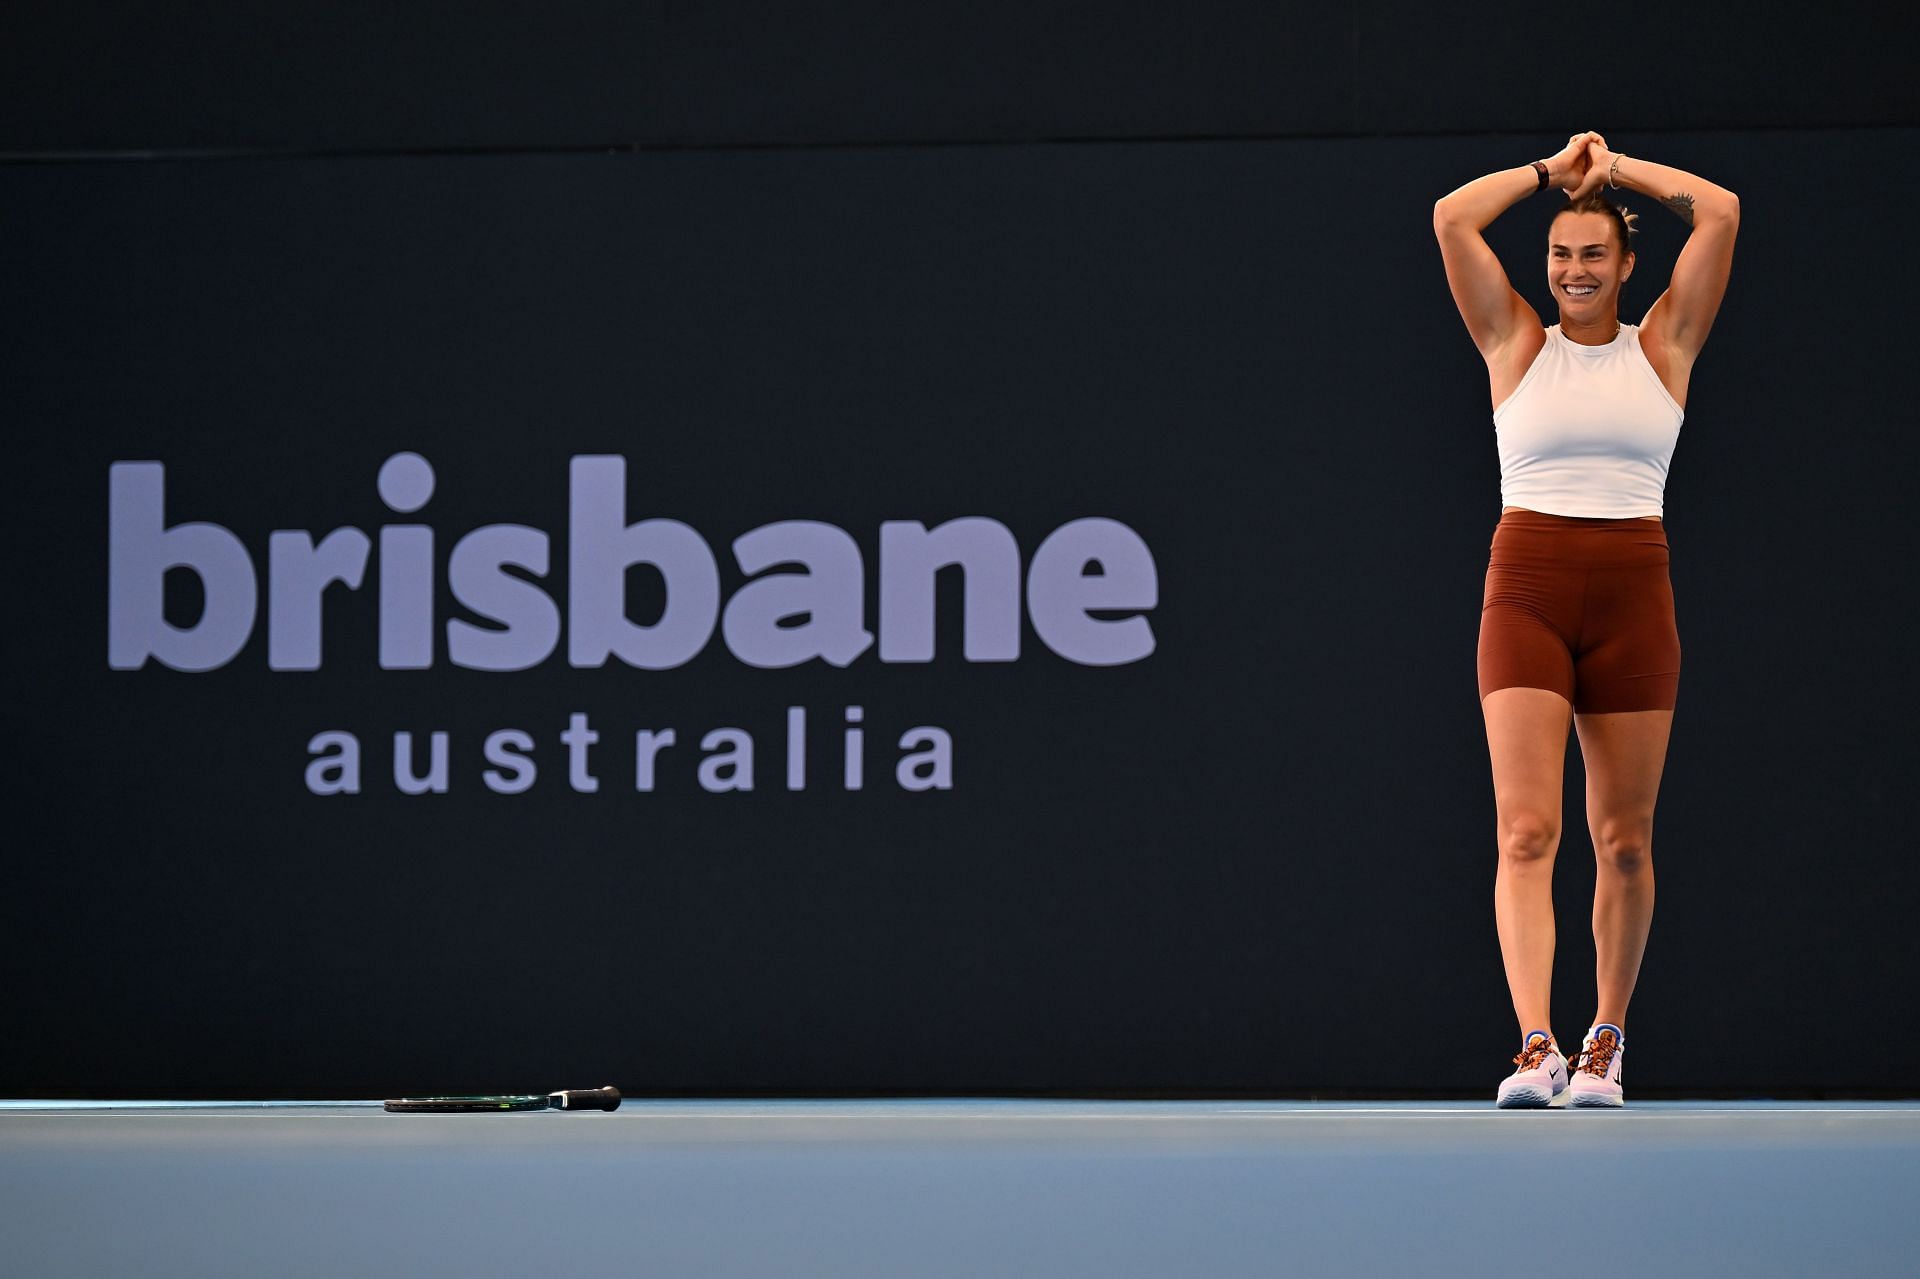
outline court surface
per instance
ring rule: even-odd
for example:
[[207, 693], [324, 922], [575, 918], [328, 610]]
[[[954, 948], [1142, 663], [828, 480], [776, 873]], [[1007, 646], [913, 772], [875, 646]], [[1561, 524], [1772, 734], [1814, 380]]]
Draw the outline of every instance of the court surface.
[[1487, 1103], [944, 1101], [629, 1101], [615, 1114], [392, 1115], [368, 1104], [0, 1102], [0, 1272], [24, 1276], [616, 1275], [985, 1276], [1493, 1275], [1572, 1268], [1578, 1275], [1920, 1275], [1920, 1103], [1635, 1102], [1623, 1111], [1498, 1112]]

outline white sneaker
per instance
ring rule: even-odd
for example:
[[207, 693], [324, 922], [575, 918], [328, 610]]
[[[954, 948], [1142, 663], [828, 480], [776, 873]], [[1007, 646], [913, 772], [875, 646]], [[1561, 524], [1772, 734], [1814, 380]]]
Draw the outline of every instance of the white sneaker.
[[1547, 1031], [1532, 1031], [1526, 1036], [1521, 1053], [1513, 1059], [1518, 1069], [1498, 1085], [1496, 1100], [1498, 1108], [1546, 1108], [1569, 1086], [1568, 1062]]
[[1620, 1028], [1611, 1024], [1597, 1024], [1587, 1032], [1581, 1049], [1577, 1056], [1568, 1089], [1568, 1105], [1575, 1107], [1619, 1107], [1625, 1105], [1622, 1081], [1622, 1060], [1624, 1052], [1624, 1035]]

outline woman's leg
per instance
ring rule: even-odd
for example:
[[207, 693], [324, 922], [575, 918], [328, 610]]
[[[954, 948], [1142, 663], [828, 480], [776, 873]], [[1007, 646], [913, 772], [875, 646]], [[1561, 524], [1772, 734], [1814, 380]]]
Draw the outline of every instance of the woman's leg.
[[1651, 854], [1653, 816], [1674, 714], [1670, 709], [1575, 716], [1587, 778], [1587, 813], [1597, 861], [1593, 924], [1596, 953], [1597, 1009], [1594, 1022], [1625, 1026], [1627, 1007], [1639, 974], [1654, 906], [1654, 877]]
[[1498, 863], [1495, 888], [1496, 923], [1506, 974], [1521, 1034], [1538, 1029], [1550, 1030], [1550, 987], [1555, 938], [1551, 881], [1554, 858], [1560, 838], [1565, 751], [1572, 714], [1570, 702], [1558, 693], [1533, 687], [1509, 687], [1489, 692], [1482, 701], [1492, 767], [1497, 818]]

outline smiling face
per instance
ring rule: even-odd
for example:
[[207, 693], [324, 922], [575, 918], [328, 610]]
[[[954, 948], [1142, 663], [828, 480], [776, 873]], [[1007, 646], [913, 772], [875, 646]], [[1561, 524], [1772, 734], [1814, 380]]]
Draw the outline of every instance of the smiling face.
[[1550, 286], [1564, 323], [1581, 326], [1611, 323], [1616, 319], [1620, 289], [1632, 272], [1634, 256], [1623, 251], [1614, 219], [1601, 212], [1567, 212], [1556, 217], [1550, 227], [1547, 266]]

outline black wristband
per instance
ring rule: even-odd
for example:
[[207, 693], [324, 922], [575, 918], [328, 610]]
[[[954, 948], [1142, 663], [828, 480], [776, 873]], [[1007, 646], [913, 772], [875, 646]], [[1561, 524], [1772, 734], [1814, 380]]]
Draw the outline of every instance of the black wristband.
[[1538, 172], [1538, 182], [1536, 193], [1547, 189], [1549, 182], [1549, 176], [1546, 164], [1542, 161], [1535, 161], [1530, 165]]

